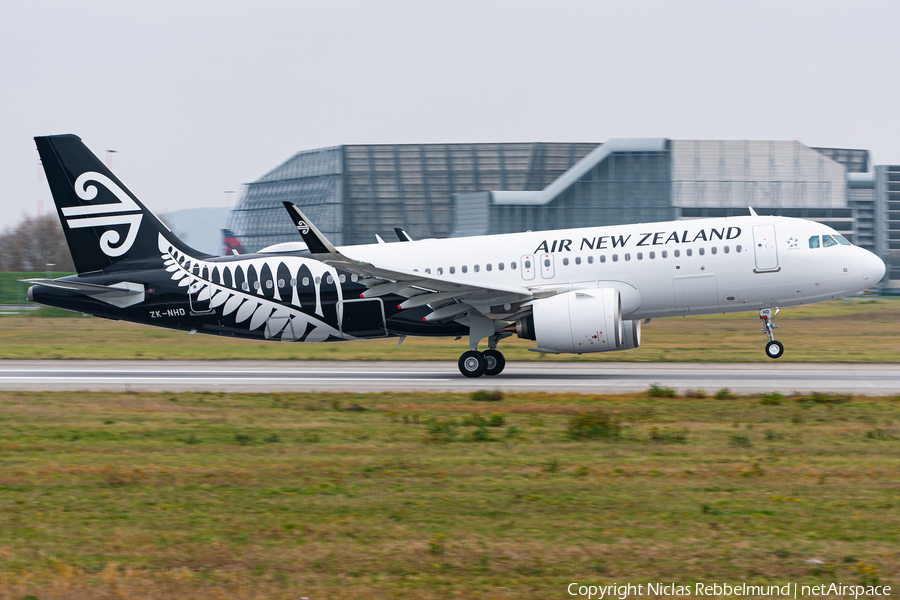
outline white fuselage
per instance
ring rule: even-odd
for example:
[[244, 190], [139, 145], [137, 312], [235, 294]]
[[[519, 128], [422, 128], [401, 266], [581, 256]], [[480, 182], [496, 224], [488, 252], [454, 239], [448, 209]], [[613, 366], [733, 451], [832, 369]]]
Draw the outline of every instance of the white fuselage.
[[[872, 253], [856, 246], [840, 244], [823, 247], [821, 236], [838, 235], [833, 229], [815, 222], [785, 217], [747, 216], [519, 233], [347, 247], [340, 249], [351, 256], [364, 256], [374, 264], [391, 265], [475, 286], [525, 287], [533, 291], [542, 289], [613, 287], [621, 291], [623, 315], [631, 319], [744, 311], [813, 303], [853, 294], [875, 285], [884, 276], [884, 263]], [[818, 248], [809, 247], [812, 236], [819, 236]]]

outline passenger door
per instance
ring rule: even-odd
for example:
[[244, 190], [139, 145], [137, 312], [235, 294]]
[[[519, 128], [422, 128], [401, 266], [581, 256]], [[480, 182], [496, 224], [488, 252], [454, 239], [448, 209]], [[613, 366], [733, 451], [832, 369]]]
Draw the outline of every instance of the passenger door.
[[192, 313], [207, 313], [212, 312], [210, 305], [211, 294], [212, 288], [208, 283], [202, 280], [198, 280], [190, 286], [188, 291], [189, 297], [190, 309]]
[[774, 225], [754, 225], [753, 230], [755, 261], [756, 267], [755, 272], [765, 272], [778, 271], [779, 269]]

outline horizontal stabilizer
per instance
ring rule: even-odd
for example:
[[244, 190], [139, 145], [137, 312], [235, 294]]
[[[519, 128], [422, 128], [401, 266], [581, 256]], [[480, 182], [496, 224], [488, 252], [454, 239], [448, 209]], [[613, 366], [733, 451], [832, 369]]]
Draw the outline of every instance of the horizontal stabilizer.
[[145, 290], [144, 285], [130, 282], [122, 282], [108, 286], [104, 285], [53, 279], [26, 279], [21, 281], [36, 285], [79, 293], [121, 308], [127, 307], [145, 301]]

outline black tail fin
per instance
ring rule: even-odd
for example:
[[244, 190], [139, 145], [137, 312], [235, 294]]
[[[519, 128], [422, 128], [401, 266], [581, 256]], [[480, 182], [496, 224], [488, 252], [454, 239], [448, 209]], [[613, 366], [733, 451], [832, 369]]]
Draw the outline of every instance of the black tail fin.
[[186, 246], [151, 212], [145, 208], [83, 143], [80, 138], [74, 135], [35, 137], [37, 147], [76, 269], [80, 273], [102, 270], [121, 260], [131, 260], [159, 256], [159, 236], [163, 235], [170, 244], [191, 255], [200, 258], [209, 256]]

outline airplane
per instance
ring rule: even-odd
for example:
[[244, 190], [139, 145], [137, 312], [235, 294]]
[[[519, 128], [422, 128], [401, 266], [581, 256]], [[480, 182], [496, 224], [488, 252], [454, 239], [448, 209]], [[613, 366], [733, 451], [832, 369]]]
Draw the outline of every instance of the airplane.
[[78, 274], [56, 279], [30, 279], [29, 301], [105, 318], [204, 334], [248, 339], [311, 343], [411, 336], [468, 337], [468, 349], [458, 359], [459, 370], [465, 377], [497, 376], [506, 364], [497, 344], [511, 335], [535, 341], [534, 352], [579, 354], [631, 350], [641, 345], [641, 324], [655, 318], [758, 310], [767, 338], [765, 356], [780, 358], [785, 346], [774, 338], [774, 318], [780, 308], [820, 302], [860, 292], [880, 282], [886, 267], [878, 256], [852, 244], [830, 227], [807, 220], [751, 214], [742, 216], [440, 239], [414, 240], [398, 227], [398, 242], [335, 247], [294, 203], [284, 204], [304, 243], [283, 243], [248, 254], [212, 256], [188, 247], [137, 199], [75, 135], [38, 136], [34, 138]]

